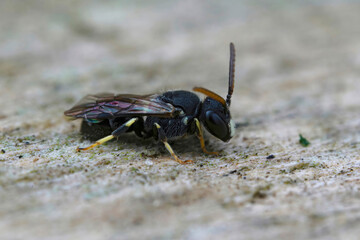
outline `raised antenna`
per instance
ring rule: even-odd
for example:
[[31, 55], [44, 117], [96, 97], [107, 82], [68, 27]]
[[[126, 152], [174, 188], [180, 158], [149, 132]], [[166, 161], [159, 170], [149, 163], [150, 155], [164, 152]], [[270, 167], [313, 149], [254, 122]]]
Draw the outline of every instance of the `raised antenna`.
[[231, 102], [231, 97], [233, 93], [234, 86], [235, 68], [235, 48], [233, 43], [230, 43], [230, 55], [229, 72], [229, 84], [228, 93], [226, 99], [226, 103], [228, 107], [230, 106]]

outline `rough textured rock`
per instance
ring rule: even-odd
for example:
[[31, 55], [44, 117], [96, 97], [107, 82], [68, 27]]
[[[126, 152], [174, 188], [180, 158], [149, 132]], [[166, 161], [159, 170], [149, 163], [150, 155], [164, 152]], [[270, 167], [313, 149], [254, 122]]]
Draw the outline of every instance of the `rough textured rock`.
[[[0, 239], [171, 239], [175, 238], [194, 239], [269, 239], [282, 238], [305, 239], [357, 239], [360, 234], [360, 164], [359, 160], [360, 144], [360, 56], [359, 5], [352, 1], [324, 1], [314, 4], [292, 1], [257, 2], [249, 1], [131, 1], [22, 1], [3, 0], [0, 9], [0, 150]], [[183, 166], [172, 161], [163, 147], [150, 140], [143, 141], [131, 135], [86, 152], [76, 153], [75, 147], [89, 145], [91, 141], [82, 141], [78, 131], [81, 122], [66, 122], [62, 113], [85, 94], [99, 92], [138, 93], [160, 92], [166, 89], [190, 89], [194, 86], [205, 86], [225, 96], [228, 70], [228, 43], [235, 42], [237, 53], [236, 84], [232, 107], [233, 118], [239, 125], [235, 137], [228, 143], [223, 143], [208, 135], [208, 149], [221, 151], [221, 157], [203, 155], [196, 137], [177, 142], [172, 146], [182, 159], [193, 159], [196, 164]], [[299, 144], [299, 133], [312, 142], [307, 148]]]

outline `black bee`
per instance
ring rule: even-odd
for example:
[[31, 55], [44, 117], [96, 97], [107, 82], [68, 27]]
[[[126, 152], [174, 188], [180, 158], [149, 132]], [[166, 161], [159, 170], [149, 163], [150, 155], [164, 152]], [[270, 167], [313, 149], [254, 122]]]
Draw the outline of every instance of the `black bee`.
[[136, 135], [145, 138], [153, 137], [157, 140], [163, 142], [166, 148], [178, 163], [183, 164], [192, 163], [192, 160], [182, 161], [175, 154], [168, 142], [184, 136], [196, 133], [200, 140], [201, 147], [204, 152], [210, 154], [218, 154], [215, 152], [209, 152], [206, 150], [202, 131], [202, 123], [211, 134], [225, 142], [232, 138], [234, 134], [234, 124], [231, 118], [229, 109], [234, 86], [235, 56], [235, 49], [233, 43], [230, 43], [229, 85], [226, 100], [217, 94], [204, 88], [198, 87], [192, 89], [207, 96], [202, 102], [196, 94], [191, 92], [182, 90], [170, 91], [160, 94], [141, 95], [123, 94], [105, 94], [89, 95], [85, 97], [76, 105], [63, 113], [72, 119], [83, 118], [82, 132], [85, 133], [94, 128], [101, 134], [101, 129], [107, 129], [113, 132], [109, 135], [102, 138], [90, 146], [85, 148], [77, 148], [77, 151], [87, 150], [115, 138], [119, 137], [122, 133], [134, 131]]

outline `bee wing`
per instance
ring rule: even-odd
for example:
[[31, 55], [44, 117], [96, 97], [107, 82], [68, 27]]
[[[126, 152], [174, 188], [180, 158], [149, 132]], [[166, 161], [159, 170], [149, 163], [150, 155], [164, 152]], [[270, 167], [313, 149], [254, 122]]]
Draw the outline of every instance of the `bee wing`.
[[90, 95], [86, 96], [77, 104], [72, 108], [64, 112], [65, 115], [73, 119], [78, 118], [84, 118], [90, 120], [98, 120], [109, 119], [117, 117], [146, 116], [172, 117], [175, 110], [174, 106], [161, 100], [157, 94], [149, 95], [143, 95], [121, 94], [116, 95], [107, 93], [102, 93], [104, 94]]

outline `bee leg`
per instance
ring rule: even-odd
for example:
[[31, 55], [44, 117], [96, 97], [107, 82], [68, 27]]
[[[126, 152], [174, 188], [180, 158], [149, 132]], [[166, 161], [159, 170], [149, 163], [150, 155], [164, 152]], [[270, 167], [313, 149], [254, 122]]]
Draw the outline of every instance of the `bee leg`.
[[204, 140], [202, 128], [200, 123], [198, 119], [196, 117], [194, 120], [196, 124], [197, 130], [197, 135], [200, 141], [201, 147], [204, 153], [208, 154], [219, 155], [219, 153], [217, 152], [211, 152], [207, 151], [206, 147], [205, 146], [205, 142]]
[[117, 137], [121, 134], [126, 132], [138, 119], [139, 118], [133, 118], [128, 121], [112, 132], [112, 134], [105, 137], [97, 141], [93, 144], [85, 148], [79, 148], [78, 146], [77, 150], [78, 152], [81, 151], [88, 150], [92, 148], [102, 144], [113, 139], [113, 138]]
[[156, 123], [154, 124], [157, 130], [158, 136], [158, 137], [164, 144], [166, 148], [173, 157], [174, 157], [175, 161], [179, 163], [180, 164], [184, 164], [195, 163], [191, 160], [189, 160], [183, 161], [178, 158], [171, 147], [167, 141], [167, 139], [164, 131], [158, 123]]

